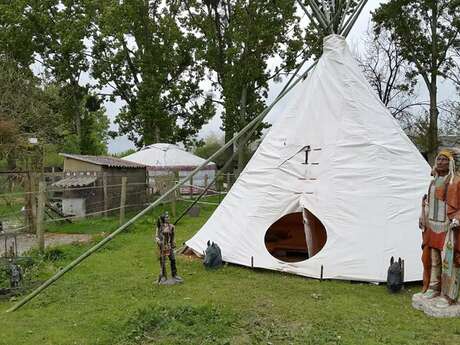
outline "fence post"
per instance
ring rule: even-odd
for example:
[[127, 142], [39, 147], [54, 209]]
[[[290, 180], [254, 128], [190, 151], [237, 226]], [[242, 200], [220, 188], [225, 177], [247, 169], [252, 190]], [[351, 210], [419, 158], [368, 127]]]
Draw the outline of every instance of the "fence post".
[[121, 189], [120, 208], [120, 225], [124, 224], [125, 216], [125, 211], [126, 197], [127, 181], [127, 177], [125, 176], [123, 176], [121, 180]]
[[193, 199], [193, 182], [194, 184], [193, 180], [193, 176], [190, 180], [190, 199]]
[[38, 184], [38, 198], [37, 196], [38, 201], [37, 206], [36, 228], [36, 232], [38, 244], [39, 252], [43, 252], [45, 248], [44, 227], [44, 210], [46, 202], [45, 197], [46, 199], [45, 191], [46, 185], [44, 180], [40, 180]]
[[108, 197], [107, 180], [107, 175], [104, 171], [103, 176], [103, 189], [104, 207], [104, 215], [107, 219], [108, 215], [108, 214], [107, 210], [109, 209], [108, 201]]
[[230, 173], [228, 171], [226, 178], [227, 176], [227, 192], [229, 191], [231, 187], [230, 183], [231, 177]]
[[33, 172], [27, 172], [26, 195], [26, 214], [27, 228], [27, 232], [35, 234], [37, 230], [36, 224], [37, 216], [36, 210], [35, 187], [34, 179], [35, 177]]

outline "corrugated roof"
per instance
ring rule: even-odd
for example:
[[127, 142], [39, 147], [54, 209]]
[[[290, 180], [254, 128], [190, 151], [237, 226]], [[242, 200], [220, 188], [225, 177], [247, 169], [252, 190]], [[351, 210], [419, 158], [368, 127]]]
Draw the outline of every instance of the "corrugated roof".
[[70, 154], [60, 153], [61, 156], [97, 165], [109, 167], [126, 168], [145, 168], [145, 165], [133, 162], [127, 161], [126, 160], [108, 156], [96, 156], [86, 155]]
[[97, 180], [97, 176], [88, 176], [82, 175], [84, 176], [73, 176], [67, 177], [63, 179], [52, 184], [53, 186], [60, 187], [74, 187], [87, 186], [93, 183]]

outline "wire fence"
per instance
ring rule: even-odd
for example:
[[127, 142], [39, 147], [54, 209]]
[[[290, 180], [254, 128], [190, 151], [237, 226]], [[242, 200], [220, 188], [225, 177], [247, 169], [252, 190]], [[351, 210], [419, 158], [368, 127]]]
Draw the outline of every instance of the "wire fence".
[[[40, 226], [46, 230], [48, 225], [55, 225], [65, 222], [69, 223], [89, 218], [106, 217], [120, 217], [120, 222], [124, 215], [125, 211], [129, 212], [142, 209], [154, 201], [178, 181], [178, 173], [163, 174], [159, 176], [147, 176], [143, 174], [115, 173], [111, 174], [96, 172], [67, 172], [36, 174], [21, 172], [19, 173], [0, 173], [0, 233], [4, 232], [13, 233], [23, 232], [36, 233]], [[217, 202], [202, 201], [198, 203], [205, 205], [218, 205], [233, 183], [235, 178], [233, 174], [224, 174], [215, 180], [212, 186], [208, 188], [207, 183], [212, 180], [212, 176], [186, 184], [163, 202], [171, 204], [171, 208], [175, 209], [176, 202], [184, 202], [188, 204], [205, 190], [206, 195], [214, 195], [218, 197]]]

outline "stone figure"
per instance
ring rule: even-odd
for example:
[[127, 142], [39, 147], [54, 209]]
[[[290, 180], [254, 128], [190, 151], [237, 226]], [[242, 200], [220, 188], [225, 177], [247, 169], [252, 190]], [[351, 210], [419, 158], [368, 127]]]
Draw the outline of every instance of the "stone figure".
[[22, 279], [23, 276], [21, 267], [15, 263], [12, 259], [9, 259], [9, 269], [10, 287], [13, 288], [17, 288], [20, 286]]
[[[159, 249], [159, 253], [161, 270], [158, 280], [158, 284], [171, 284], [183, 281], [177, 274], [176, 262], [175, 257], [174, 251], [175, 247], [175, 229], [174, 225], [170, 224], [169, 216], [167, 212], [166, 212], [158, 218], [155, 239]], [[167, 280], [166, 263], [167, 257], [170, 261], [172, 280]]]
[[441, 296], [435, 307], [443, 308], [456, 303], [458, 299], [460, 276], [460, 198], [460, 177], [456, 173], [454, 156], [450, 151], [444, 150], [437, 155], [433, 172], [433, 179], [429, 187], [428, 194], [423, 198], [422, 214], [419, 225], [423, 229], [422, 258], [424, 269], [423, 281], [424, 279], [423, 298], [432, 299]]
[[218, 268], [222, 266], [222, 257], [220, 248], [216, 243], [208, 241], [207, 244], [207, 248], [205, 252], [205, 256], [203, 262], [204, 266], [209, 269]]
[[391, 257], [390, 264], [387, 275], [387, 286], [389, 290], [390, 291], [394, 293], [399, 292], [403, 286], [404, 282], [404, 264], [400, 257], [398, 261], [394, 261], [394, 257]]

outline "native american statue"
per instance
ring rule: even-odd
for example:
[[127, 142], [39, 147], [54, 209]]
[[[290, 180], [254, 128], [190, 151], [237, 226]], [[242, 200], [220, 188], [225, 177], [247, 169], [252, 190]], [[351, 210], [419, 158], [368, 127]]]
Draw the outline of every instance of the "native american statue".
[[182, 282], [182, 278], [177, 275], [177, 271], [174, 251], [175, 247], [175, 242], [174, 238], [175, 234], [175, 229], [174, 225], [170, 224], [169, 216], [167, 212], [166, 212], [158, 218], [155, 239], [159, 249], [159, 254], [161, 270], [158, 280], [159, 285], [167, 281], [166, 262], [166, 258], [169, 258], [171, 269], [171, 273], [174, 283]]
[[453, 153], [448, 150], [443, 150], [437, 155], [433, 172], [433, 179], [428, 190], [428, 194], [424, 196], [422, 203], [422, 214], [420, 220], [420, 227], [423, 231], [422, 260], [424, 268], [423, 281], [423, 298], [430, 299], [440, 296], [443, 298], [435, 306], [442, 308], [457, 303], [459, 294], [460, 270], [460, 177], [456, 172]]

